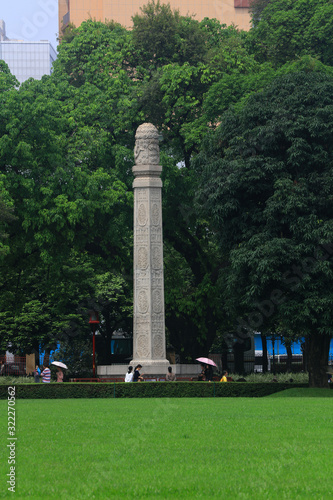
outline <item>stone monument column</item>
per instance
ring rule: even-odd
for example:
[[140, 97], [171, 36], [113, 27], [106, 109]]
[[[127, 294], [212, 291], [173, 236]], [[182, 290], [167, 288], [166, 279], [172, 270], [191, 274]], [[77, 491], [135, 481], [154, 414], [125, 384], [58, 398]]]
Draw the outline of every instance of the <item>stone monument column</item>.
[[134, 193], [134, 288], [133, 331], [133, 356], [132, 365], [141, 364], [143, 368], [143, 373], [154, 375], [165, 375], [169, 363], [166, 358], [165, 331], [164, 297], [163, 256], [162, 216], [162, 182], [160, 178], [162, 168], [159, 164], [159, 139], [157, 130], [151, 123], [145, 123], [137, 128], [134, 154], [135, 158], [135, 165], [132, 169], [135, 179], [133, 183]]

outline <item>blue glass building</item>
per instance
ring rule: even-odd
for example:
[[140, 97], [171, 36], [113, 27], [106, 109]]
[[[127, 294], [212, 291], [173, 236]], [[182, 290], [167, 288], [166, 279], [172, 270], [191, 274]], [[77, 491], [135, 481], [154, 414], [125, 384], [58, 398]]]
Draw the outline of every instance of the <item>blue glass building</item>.
[[11, 72], [17, 79], [21, 83], [29, 78], [40, 79], [45, 75], [50, 75], [52, 71], [52, 65], [58, 55], [48, 40], [36, 41], [10, 40], [6, 37], [5, 27], [5, 23], [0, 19], [0, 59], [6, 62]]

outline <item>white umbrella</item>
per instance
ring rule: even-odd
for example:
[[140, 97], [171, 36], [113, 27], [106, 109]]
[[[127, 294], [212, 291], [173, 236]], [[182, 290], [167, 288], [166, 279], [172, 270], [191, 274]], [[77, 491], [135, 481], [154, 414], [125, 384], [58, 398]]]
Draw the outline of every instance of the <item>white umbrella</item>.
[[63, 363], [58, 361], [54, 361], [50, 364], [66, 369], [68, 369], [67, 365], [66, 365]]

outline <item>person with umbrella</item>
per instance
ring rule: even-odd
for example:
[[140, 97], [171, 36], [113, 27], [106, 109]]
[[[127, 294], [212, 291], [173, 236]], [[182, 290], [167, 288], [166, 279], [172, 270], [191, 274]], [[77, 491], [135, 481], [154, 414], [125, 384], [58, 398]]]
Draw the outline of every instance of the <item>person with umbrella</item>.
[[208, 381], [212, 381], [213, 377], [213, 367], [217, 367], [216, 363], [212, 360], [208, 358], [204, 357], [199, 357], [201, 358], [196, 358], [197, 361], [201, 362], [201, 368], [202, 366], [201, 372], [198, 378], [198, 380]]
[[208, 364], [207, 363], [205, 370], [205, 380], [211, 382], [213, 378], [213, 370], [212, 365]]
[[59, 366], [57, 369], [57, 383], [59, 383], [63, 382], [63, 377], [64, 375], [62, 370]]
[[67, 369], [67, 365], [64, 364], [64, 363], [57, 361], [53, 361], [51, 364], [57, 367], [57, 382], [59, 383], [63, 382], [64, 372], [63, 374], [62, 368]]

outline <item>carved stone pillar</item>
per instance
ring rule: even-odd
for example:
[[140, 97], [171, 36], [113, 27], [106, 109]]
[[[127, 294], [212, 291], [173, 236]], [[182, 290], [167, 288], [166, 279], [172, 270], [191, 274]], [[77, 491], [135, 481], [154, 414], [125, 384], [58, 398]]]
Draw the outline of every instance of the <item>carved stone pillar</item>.
[[151, 123], [145, 123], [137, 128], [135, 147], [135, 165], [132, 169], [135, 179], [133, 183], [134, 193], [134, 295], [133, 328], [133, 365], [140, 363], [147, 374], [164, 375], [169, 364], [166, 358], [165, 333], [164, 298], [163, 255], [162, 214], [162, 182], [160, 178], [162, 168], [159, 164], [159, 141], [157, 129]]

